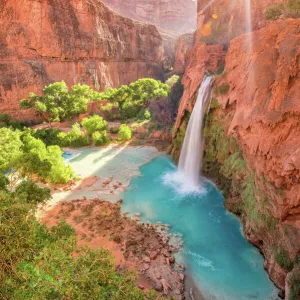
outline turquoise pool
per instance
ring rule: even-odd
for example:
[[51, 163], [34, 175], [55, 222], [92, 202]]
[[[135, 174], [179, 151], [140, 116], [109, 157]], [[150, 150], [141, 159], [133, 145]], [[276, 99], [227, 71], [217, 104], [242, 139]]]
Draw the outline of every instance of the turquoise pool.
[[206, 299], [227, 300], [239, 300], [256, 299], [260, 300], [277, 299], [277, 290], [270, 280], [263, 267], [263, 258], [255, 247], [249, 244], [243, 236], [240, 223], [238, 219], [226, 211], [223, 205], [224, 198], [218, 189], [209, 181], [205, 181], [201, 192], [196, 194], [185, 193], [180, 184], [176, 184], [177, 170], [170, 157], [160, 156], [140, 168], [141, 176], [134, 177], [123, 196], [124, 201], [122, 210], [133, 214], [140, 211], [142, 221], [149, 221], [153, 223], [160, 221], [171, 225], [171, 232], [183, 234], [184, 247], [181, 252], [177, 254], [178, 261], [184, 264]]

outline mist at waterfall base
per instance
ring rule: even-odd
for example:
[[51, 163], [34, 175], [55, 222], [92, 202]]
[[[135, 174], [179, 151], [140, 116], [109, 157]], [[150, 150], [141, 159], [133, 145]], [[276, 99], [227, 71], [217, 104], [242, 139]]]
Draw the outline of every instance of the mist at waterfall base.
[[238, 219], [226, 211], [223, 204], [224, 199], [221, 193], [211, 182], [200, 176], [200, 170], [202, 166], [203, 146], [204, 146], [201, 134], [205, 109], [211, 98], [212, 77], [207, 77], [203, 81], [198, 94], [197, 100], [188, 125], [182, 149], [178, 171], [171, 158], [163, 155], [153, 160], [140, 168], [140, 176], [133, 178], [130, 185], [123, 195], [122, 211], [132, 213], [141, 213], [141, 220], [145, 222], [161, 222], [171, 225], [171, 233], [178, 233], [182, 235], [184, 245], [182, 250], [177, 255], [177, 263], [183, 263], [199, 288], [205, 299], [228, 300], [258, 299], [260, 300], [277, 299], [277, 290], [269, 279], [263, 267], [263, 258], [257, 249], [248, 243], [243, 235], [241, 225]]

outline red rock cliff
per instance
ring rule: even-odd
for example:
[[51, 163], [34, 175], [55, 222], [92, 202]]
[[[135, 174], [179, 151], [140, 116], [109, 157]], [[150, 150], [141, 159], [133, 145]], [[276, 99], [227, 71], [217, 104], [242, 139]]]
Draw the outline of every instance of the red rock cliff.
[[300, 19], [276, 21], [266, 27], [252, 34], [253, 45], [247, 43], [250, 34], [241, 36], [232, 41], [226, 59], [226, 65], [224, 82], [228, 83], [230, 87], [228, 94], [220, 98], [219, 101], [225, 109], [226, 105], [235, 106], [235, 112], [228, 131], [237, 137], [251, 168], [255, 169], [257, 174], [274, 183], [276, 187], [285, 190], [286, 199], [274, 199], [273, 214], [276, 218], [285, 219], [300, 218], [300, 104], [299, 100], [300, 90]]
[[191, 30], [195, 30], [196, 26], [196, 17], [197, 3], [192, 0], [172, 0], [174, 1], [166, 0], [102, 0], [109, 6], [115, 10], [125, 15], [135, 19], [150, 22], [163, 29], [183, 33]]
[[162, 39], [154, 25], [141, 24], [136, 21], [123, 17], [111, 11], [99, 0], [6, 0], [0, 2], [0, 112], [6, 112], [16, 116], [18, 109], [18, 102], [30, 92], [39, 93], [45, 85], [55, 81], [64, 80], [70, 85], [80, 82], [90, 85], [97, 89], [101, 89], [128, 83], [142, 77], [150, 77], [161, 78], [163, 56]]
[[209, 0], [198, 0], [197, 31], [197, 39], [198, 41], [202, 35], [202, 39], [210, 43], [219, 43], [226, 44], [232, 39], [244, 33], [264, 27], [267, 22], [265, 16], [266, 9], [271, 5], [278, 3], [284, 3], [288, 0], [217, 0], [213, 1]]

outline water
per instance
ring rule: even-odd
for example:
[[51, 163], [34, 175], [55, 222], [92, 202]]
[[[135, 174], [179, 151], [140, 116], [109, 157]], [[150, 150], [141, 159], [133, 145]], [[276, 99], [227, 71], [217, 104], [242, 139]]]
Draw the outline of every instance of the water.
[[172, 179], [179, 175], [170, 157], [161, 156], [140, 167], [140, 176], [134, 177], [123, 197], [124, 201], [122, 210], [133, 214], [140, 211], [142, 221], [149, 221], [153, 223], [160, 221], [171, 225], [171, 232], [183, 234], [184, 248], [177, 256], [178, 262], [182, 262], [193, 277], [206, 299], [229, 300], [243, 300], [254, 299], [261, 300], [276, 299], [277, 290], [269, 279], [263, 268], [263, 258], [255, 248], [247, 242], [242, 233], [239, 220], [227, 212], [224, 207], [222, 195], [213, 184], [205, 180], [201, 192], [197, 193], [183, 193], [179, 186], [175, 185]]
[[179, 182], [185, 182], [185, 187], [192, 191], [198, 190], [200, 183], [199, 176], [202, 165], [203, 148], [204, 146], [202, 135], [202, 128], [206, 105], [211, 97], [211, 93], [212, 77], [206, 77], [203, 81], [199, 90], [198, 95], [195, 106], [189, 121], [185, 137], [181, 152], [179, 163], [179, 169], [181, 172], [182, 178], [180, 178]]
[[77, 155], [74, 153], [64, 152], [62, 155], [63, 158], [67, 161], [72, 159]]

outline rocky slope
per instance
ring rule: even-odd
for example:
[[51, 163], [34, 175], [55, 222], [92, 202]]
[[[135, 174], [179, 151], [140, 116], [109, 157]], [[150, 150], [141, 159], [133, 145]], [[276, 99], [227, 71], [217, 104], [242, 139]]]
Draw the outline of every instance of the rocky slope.
[[196, 29], [196, 2], [192, 0], [177, 0], [173, 1], [165, 0], [103, 0], [107, 5], [122, 14], [131, 18], [148, 22], [154, 24], [163, 29], [179, 33], [183, 33]]
[[18, 102], [30, 92], [39, 93], [45, 85], [55, 81], [64, 80], [70, 85], [80, 82], [88, 84], [97, 89], [101, 89], [128, 83], [142, 77], [150, 77], [161, 78], [163, 74], [162, 62], [163, 56], [162, 39], [154, 25], [140, 23], [121, 16], [111, 11], [99, 0], [8, 0], [0, 2], [0, 112], [10, 113], [13, 117], [26, 118], [31, 116], [21, 115], [18, 111]]

